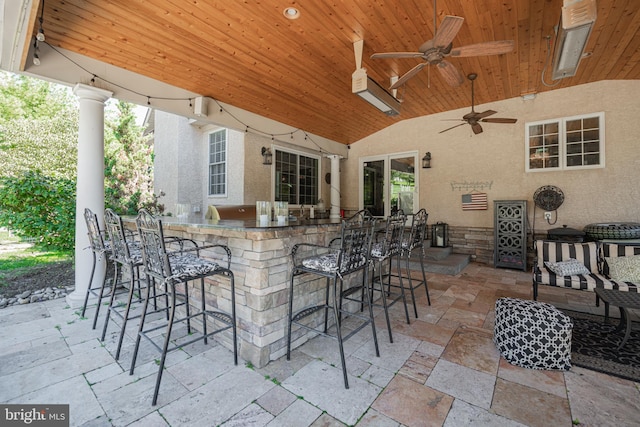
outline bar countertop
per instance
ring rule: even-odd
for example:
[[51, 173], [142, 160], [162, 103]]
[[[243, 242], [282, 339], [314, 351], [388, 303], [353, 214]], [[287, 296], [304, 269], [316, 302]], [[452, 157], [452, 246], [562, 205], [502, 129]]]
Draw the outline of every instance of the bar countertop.
[[[200, 215], [191, 215], [187, 217], [164, 216], [160, 217], [164, 225], [175, 225], [191, 227], [204, 228], [240, 230], [253, 229], [260, 229], [264, 230], [273, 229], [292, 228], [313, 226], [341, 224], [342, 218], [332, 219], [320, 219], [288, 220], [283, 223], [276, 221], [271, 221], [264, 224], [257, 220], [215, 220], [205, 219]], [[135, 217], [131, 216], [127, 219], [135, 221]]]

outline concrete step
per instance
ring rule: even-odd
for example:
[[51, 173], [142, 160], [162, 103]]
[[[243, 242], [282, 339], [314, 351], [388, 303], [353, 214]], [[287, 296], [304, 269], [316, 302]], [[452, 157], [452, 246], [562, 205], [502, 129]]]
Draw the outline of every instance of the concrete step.
[[[436, 260], [434, 259], [425, 258], [424, 263], [424, 267], [426, 272], [450, 275], [458, 275], [470, 262], [470, 256], [462, 254], [450, 254], [443, 259]], [[420, 263], [418, 258], [414, 256], [410, 261], [410, 266], [411, 270], [420, 270]]]
[[452, 247], [425, 247], [425, 260], [430, 260], [438, 261], [443, 260], [449, 256], [452, 252]]

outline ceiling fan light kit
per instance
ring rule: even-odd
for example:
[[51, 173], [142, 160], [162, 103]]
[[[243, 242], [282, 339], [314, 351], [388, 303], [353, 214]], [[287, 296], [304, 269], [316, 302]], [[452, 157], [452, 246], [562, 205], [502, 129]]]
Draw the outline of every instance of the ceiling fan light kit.
[[466, 124], [470, 124], [475, 135], [483, 132], [483, 129], [479, 122], [512, 124], [517, 122], [517, 119], [509, 118], [487, 118], [490, 116], [498, 112], [491, 110], [487, 110], [483, 112], [475, 112], [474, 107], [475, 103], [474, 96], [474, 83], [478, 74], [472, 73], [467, 76], [471, 83], [471, 99], [472, 103], [471, 108], [471, 112], [464, 115], [462, 119], [461, 119], [464, 123], [459, 124], [439, 132], [439, 133], [443, 133]]
[[596, 0], [564, 0], [559, 27], [557, 33], [555, 45], [552, 72], [552, 79], [555, 80], [574, 76], [576, 72], [581, 59], [585, 56], [584, 51], [597, 15]]

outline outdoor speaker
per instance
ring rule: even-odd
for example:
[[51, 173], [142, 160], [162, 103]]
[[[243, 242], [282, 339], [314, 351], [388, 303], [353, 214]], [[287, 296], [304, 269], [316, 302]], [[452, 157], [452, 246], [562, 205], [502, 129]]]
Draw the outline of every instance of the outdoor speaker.
[[199, 117], [206, 117], [207, 115], [207, 102], [205, 98], [200, 96], [195, 98], [194, 107], [194, 114]]

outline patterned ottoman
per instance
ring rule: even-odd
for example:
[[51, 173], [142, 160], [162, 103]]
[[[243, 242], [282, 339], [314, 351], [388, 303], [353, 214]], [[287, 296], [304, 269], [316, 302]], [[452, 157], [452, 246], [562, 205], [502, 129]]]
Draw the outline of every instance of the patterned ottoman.
[[504, 358], [512, 364], [527, 368], [569, 370], [571, 366], [571, 341], [573, 324], [571, 318], [561, 312], [552, 305], [535, 301], [510, 298], [501, 298], [496, 301], [496, 315], [494, 333], [494, 342]]

